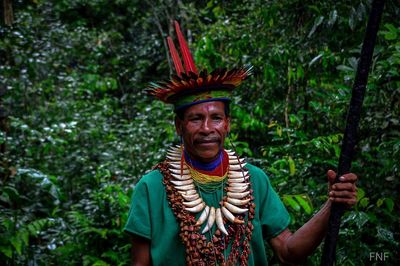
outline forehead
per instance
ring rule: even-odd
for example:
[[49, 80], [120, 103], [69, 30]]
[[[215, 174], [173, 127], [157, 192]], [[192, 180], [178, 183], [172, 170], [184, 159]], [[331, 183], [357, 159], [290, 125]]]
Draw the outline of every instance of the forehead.
[[225, 105], [223, 102], [219, 101], [213, 101], [209, 102], [206, 102], [197, 104], [192, 106], [185, 110], [184, 115], [185, 116], [193, 115], [198, 114], [209, 114], [220, 113], [224, 114], [225, 112]]

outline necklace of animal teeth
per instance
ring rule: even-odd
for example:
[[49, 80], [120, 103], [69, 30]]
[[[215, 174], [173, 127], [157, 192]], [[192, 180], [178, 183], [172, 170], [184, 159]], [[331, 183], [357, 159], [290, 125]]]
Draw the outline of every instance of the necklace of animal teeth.
[[190, 170], [186, 164], [181, 162], [182, 156], [182, 147], [178, 146], [170, 148], [167, 154], [168, 164], [168, 168], [174, 180], [170, 181], [183, 198], [184, 209], [191, 213], [197, 213], [202, 212], [197, 220], [195, 225], [200, 226], [207, 220], [206, 224], [202, 231], [202, 235], [207, 232], [216, 224], [219, 230], [226, 235], [230, 235], [225, 227], [224, 218], [232, 223], [239, 224], [244, 224], [243, 220], [235, 216], [235, 214], [242, 215], [248, 213], [248, 205], [251, 199], [250, 190], [249, 175], [248, 171], [243, 168], [246, 164], [245, 160], [238, 157], [233, 151], [225, 150], [229, 157], [228, 178], [228, 183], [226, 189], [227, 193], [221, 202], [219, 208], [211, 207], [207, 205], [197, 191]]

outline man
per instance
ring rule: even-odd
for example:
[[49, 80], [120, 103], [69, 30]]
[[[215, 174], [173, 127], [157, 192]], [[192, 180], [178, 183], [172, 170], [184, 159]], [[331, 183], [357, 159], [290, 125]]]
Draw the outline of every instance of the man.
[[[304, 225], [294, 233], [288, 230], [290, 219], [288, 212], [271, 186], [268, 178], [262, 170], [252, 165], [248, 164], [233, 151], [224, 149], [224, 141], [230, 130], [229, 101], [230, 92], [242, 82], [250, 73], [250, 68], [235, 69], [231, 71], [219, 70], [208, 74], [204, 72], [198, 74], [189, 50], [177, 23], [175, 22], [176, 29], [185, 67], [185, 73], [171, 38], [167, 39], [178, 76], [174, 76], [172, 81], [153, 85], [149, 92], [164, 102], [174, 104], [176, 115], [175, 122], [176, 132], [181, 138], [182, 145], [170, 149], [164, 162], [159, 164], [139, 181], [133, 193], [131, 209], [125, 230], [132, 234], [132, 246], [133, 265], [267, 265], [267, 260], [263, 240], [267, 239], [279, 259], [284, 263], [300, 263], [319, 245], [325, 234], [332, 202], [338, 202], [351, 206], [356, 203], [356, 188], [354, 184], [357, 178], [353, 173], [342, 176], [340, 182], [329, 187], [329, 199], [319, 212]], [[335, 177], [334, 171], [328, 171], [329, 184], [332, 184]]]

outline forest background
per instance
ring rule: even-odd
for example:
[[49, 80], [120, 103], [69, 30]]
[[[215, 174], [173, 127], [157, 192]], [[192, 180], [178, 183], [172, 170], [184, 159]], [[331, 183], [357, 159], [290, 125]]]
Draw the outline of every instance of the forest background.
[[[210, 70], [219, 67], [253, 65], [255, 74], [234, 93], [232, 108], [233, 124], [231, 137], [239, 153], [266, 171], [292, 217], [291, 229], [295, 230], [313, 215], [327, 198], [326, 170], [336, 168], [353, 81], [370, 8], [370, 1], [301, 1], [297, 0], [209, 1], [166, 0], [162, 1], [106, 0], [11, 1], [3, 0], [0, 29], [0, 146], [0, 265], [128, 265], [130, 258], [130, 239], [122, 230], [127, 218], [131, 194], [138, 179], [164, 157], [168, 146], [179, 142], [174, 132], [172, 108], [151, 99], [144, 91], [150, 81], [165, 80], [171, 74], [164, 37], [174, 35], [171, 21], [177, 18], [187, 36], [198, 66]], [[338, 265], [383, 265], [378, 261], [370, 261], [370, 253], [387, 253], [385, 265], [392, 265], [399, 261], [399, 248], [400, 126], [400, 16], [399, 1], [391, 0], [386, 3], [374, 55], [361, 121], [359, 141], [352, 171], [358, 174], [358, 205], [344, 214], [337, 252]], [[320, 248], [305, 264], [318, 266], [321, 254]], [[268, 248], [271, 264], [277, 262]]]

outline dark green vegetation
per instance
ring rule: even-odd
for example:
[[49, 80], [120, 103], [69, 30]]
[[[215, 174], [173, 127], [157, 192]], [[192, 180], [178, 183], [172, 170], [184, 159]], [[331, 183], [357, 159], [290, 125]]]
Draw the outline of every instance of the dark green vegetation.
[[[0, 142], [2, 148], [0, 162], [0, 263], [8, 265], [128, 265], [130, 242], [122, 230], [127, 217], [131, 193], [138, 178], [163, 158], [167, 146], [178, 141], [174, 134], [172, 109], [150, 99], [143, 91], [149, 81], [165, 79], [170, 75], [163, 38], [172, 30], [170, 19], [177, 18], [189, 39], [198, 65], [209, 69], [253, 63], [256, 73], [234, 94], [232, 137], [239, 153], [252, 158], [251, 162], [265, 169], [293, 217], [292, 229], [298, 228], [313, 214], [326, 199], [326, 170], [336, 167], [346, 112], [370, 5], [368, 1], [222, 1], [164, 1], [151, 4], [146, 1], [106, 0], [14, 1], [14, 24], [10, 28], [0, 21], [0, 84], [7, 89], [1, 103], [9, 112], [7, 125], [1, 125]], [[339, 265], [370, 265], [370, 252], [388, 252], [391, 265], [399, 256], [399, 227], [400, 147], [400, 14], [399, 1], [387, 1], [375, 51], [361, 122], [360, 139], [353, 169], [359, 176], [359, 204], [344, 215], [337, 254]], [[320, 249], [308, 260], [307, 265], [319, 265]]]

